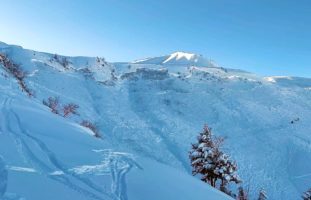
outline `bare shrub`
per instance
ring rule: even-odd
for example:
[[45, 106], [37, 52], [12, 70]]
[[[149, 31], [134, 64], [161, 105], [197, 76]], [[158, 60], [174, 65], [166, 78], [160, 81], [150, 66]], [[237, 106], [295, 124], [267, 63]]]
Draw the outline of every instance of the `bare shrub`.
[[13, 62], [9, 59], [7, 55], [3, 54], [0, 54], [0, 62], [9, 73], [17, 80], [19, 85], [20, 85], [21, 89], [29, 95], [27, 96], [34, 96], [33, 90], [32, 92], [27, 86], [24, 80], [24, 77], [25, 79], [27, 73], [21, 69], [20, 65], [17, 64]]
[[80, 124], [80, 125], [85, 127], [89, 129], [93, 132], [95, 137], [100, 138], [101, 138], [101, 134], [100, 136], [97, 126], [91, 122], [86, 120], [83, 120]]
[[75, 104], [71, 103], [68, 104], [63, 106], [63, 117], [67, 117], [71, 114], [73, 114], [78, 115], [77, 108], [78, 110], [79, 106]]
[[49, 97], [47, 100], [43, 100], [43, 104], [50, 108], [52, 110], [50, 111], [56, 114], [59, 114], [59, 98], [57, 97]]

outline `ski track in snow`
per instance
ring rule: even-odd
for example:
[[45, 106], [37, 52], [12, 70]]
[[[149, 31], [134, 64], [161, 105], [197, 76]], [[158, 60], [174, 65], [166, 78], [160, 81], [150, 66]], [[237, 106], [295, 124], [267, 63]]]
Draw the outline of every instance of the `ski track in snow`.
[[112, 179], [111, 188], [114, 200], [128, 200], [127, 194], [126, 175], [134, 166], [139, 169], [143, 168], [137, 163], [136, 163], [131, 154], [119, 152], [114, 152], [110, 149], [103, 150], [93, 150], [96, 152], [102, 154], [104, 159], [101, 164], [97, 165], [89, 165], [79, 166], [69, 170], [77, 174], [97, 174], [101, 175], [106, 174], [110, 174]]
[[[54, 168], [65, 172], [67, 171], [57, 159], [53, 153], [49, 150], [45, 144], [38, 139], [30, 135], [24, 130], [22, 128], [20, 120], [17, 114], [11, 109], [10, 104], [11, 100], [10, 100], [6, 99], [3, 106], [4, 111], [1, 113], [6, 113], [6, 116], [2, 119], [12, 119], [9, 117], [13, 116], [17, 124], [18, 131], [13, 131], [10, 126], [9, 122], [5, 123], [7, 126], [7, 132], [11, 133], [16, 143], [19, 144], [19, 152], [22, 152], [24, 158], [31, 162], [31, 165], [34, 166], [35, 165], [39, 173], [43, 174], [52, 179], [65, 185], [71, 189], [89, 198], [101, 200], [105, 199], [90, 191], [85, 189], [78, 185], [72, 182], [69, 178], [72, 177], [78, 180], [93, 189], [100, 193], [109, 197], [111, 195], [105, 193], [89, 181], [73, 174], [67, 173], [61, 176], [50, 176], [49, 174], [55, 170], [52, 169]], [[51, 167], [45, 163], [37, 156], [35, 154], [28, 145], [25, 141], [24, 136], [32, 140], [35, 144], [39, 146], [41, 150], [49, 160], [53, 167]], [[5, 109], [10, 108], [9, 111]]]
[[127, 194], [126, 175], [133, 167], [138, 167], [136, 168], [142, 169], [134, 160], [131, 156], [130, 154], [118, 152], [112, 152], [108, 150], [109, 151], [105, 150], [103, 154], [105, 159], [107, 159], [103, 162], [108, 162], [110, 167], [112, 179], [112, 182], [111, 189], [114, 194], [116, 200], [128, 200]]
[[[2, 102], [2, 110], [1, 114], [3, 119], [8, 121], [2, 122], [2, 127], [4, 131], [10, 133], [10, 135], [14, 140], [18, 147], [18, 151], [21, 155], [26, 163], [31, 165], [33, 168], [10, 166], [9, 170], [22, 172], [42, 174], [53, 180], [63, 184], [75, 191], [88, 198], [100, 200], [108, 199], [119, 200], [128, 200], [127, 194], [126, 175], [133, 167], [141, 168], [128, 154], [110, 151], [105, 151], [104, 156], [104, 161], [105, 165], [99, 165], [101, 168], [106, 167], [112, 179], [111, 187], [111, 191], [104, 191], [102, 186], [100, 187], [87, 178], [80, 176], [88, 172], [79, 170], [81, 168], [68, 169], [58, 160], [56, 156], [48, 147], [45, 143], [38, 138], [28, 133], [28, 131], [23, 128], [21, 121], [18, 115], [11, 107], [11, 99], [7, 98]], [[0, 161], [0, 197], [5, 193], [7, 178], [5, 165]], [[33, 151], [26, 141], [31, 140], [40, 150], [43, 155], [48, 159], [49, 163], [45, 163], [37, 154], [39, 153]], [[14, 121], [18, 130], [13, 130], [9, 121]], [[91, 165], [85, 169], [96, 169], [96, 166]], [[80, 186], [76, 182], [87, 186], [89, 189]], [[5, 169], [3, 173], [1, 169]], [[76, 181], [71, 181], [72, 178]]]
[[311, 176], [311, 173], [307, 174], [305, 174], [297, 176], [292, 177], [295, 179], [303, 178]]

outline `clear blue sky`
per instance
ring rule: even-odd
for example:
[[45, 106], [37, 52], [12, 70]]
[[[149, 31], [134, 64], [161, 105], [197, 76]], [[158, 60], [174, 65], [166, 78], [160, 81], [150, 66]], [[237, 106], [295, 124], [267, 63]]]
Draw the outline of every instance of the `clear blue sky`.
[[305, 0], [167, 0], [0, 0], [0, 40], [7, 43], [21, 45], [26, 48], [68, 55], [104, 56], [108, 61], [130, 61], [135, 59], [166, 54], [180, 50], [202, 54], [225, 67], [244, 69], [264, 75], [283, 75], [306, 76], [311, 77], [311, 0]]

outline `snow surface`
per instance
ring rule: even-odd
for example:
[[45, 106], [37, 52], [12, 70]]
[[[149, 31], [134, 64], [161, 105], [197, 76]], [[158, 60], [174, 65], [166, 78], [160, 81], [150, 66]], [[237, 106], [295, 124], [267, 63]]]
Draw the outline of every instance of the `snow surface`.
[[[195, 61], [195, 54], [178, 53], [162, 57], [151, 58], [144, 61], [128, 63], [110, 63], [101, 58], [57, 56], [57, 60], [53, 54], [38, 52], [0, 43], [0, 53], [4, 53], [29, 74], [24, 80], [28, 87], [35, 92], [35, 97], [30, 98], [21, 91], [15, 79], [0, 66], [0, 154], [6, 164], [0, 164], [0, 176], [5, 177], [8, 170], [8, 180], [0, 178], [0, 190], [4, 195], [3, 199], [29, 199], [33, 200], [52, 199], [127, 199], [131, 200], [148, 199], [214, 199], [231, 199], [191, 176], [188, 154], [192, 143], [205, 123], [209, 124], [215, 134], [225, 136], [225, 150], [237, 163], [239, 168], [238, 173], [244, 182], [244, 186], [249, 186], [252, 199], [256, 198], [260, 189], [264, 187], [270, 199], [279, 200], [291, 200], [300, 199], [301, 193], [311, 186], [310, 176], [311, 162], [305, 162], [311, 159], [311, 90], [310, 79], [291, 77], [261, 77], [241, 70], [227, 69]], [[42, 100], [52, 97], [58, 96], [62, 105], [72, 103], [79, 105], [79, 115], [66, 118], [51, 113], [49, 109], [42, 104]], [[95, 123], [99, 128], [102, 140], [91, 136], [91, 131], [78, 124], [85, 119]], [[65, 67], [60, 62], [65, 57], [69, 65]]]

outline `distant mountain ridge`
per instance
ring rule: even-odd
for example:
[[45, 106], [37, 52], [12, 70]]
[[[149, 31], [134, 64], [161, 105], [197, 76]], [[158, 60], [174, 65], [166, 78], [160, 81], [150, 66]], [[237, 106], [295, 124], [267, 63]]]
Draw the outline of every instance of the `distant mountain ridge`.
[[157, 57], [153, 57], [135, 61], [132, 63], [139, 64], [146, 64], [167, 65], [177, 65], [188, 66], [209, 67], [213, 66], [216, 67], [216, 64], [211, 61], [212, 60], [207, 59], [201, 55], [197, 54], [184, 52], [179, 51], [171, 54]]

